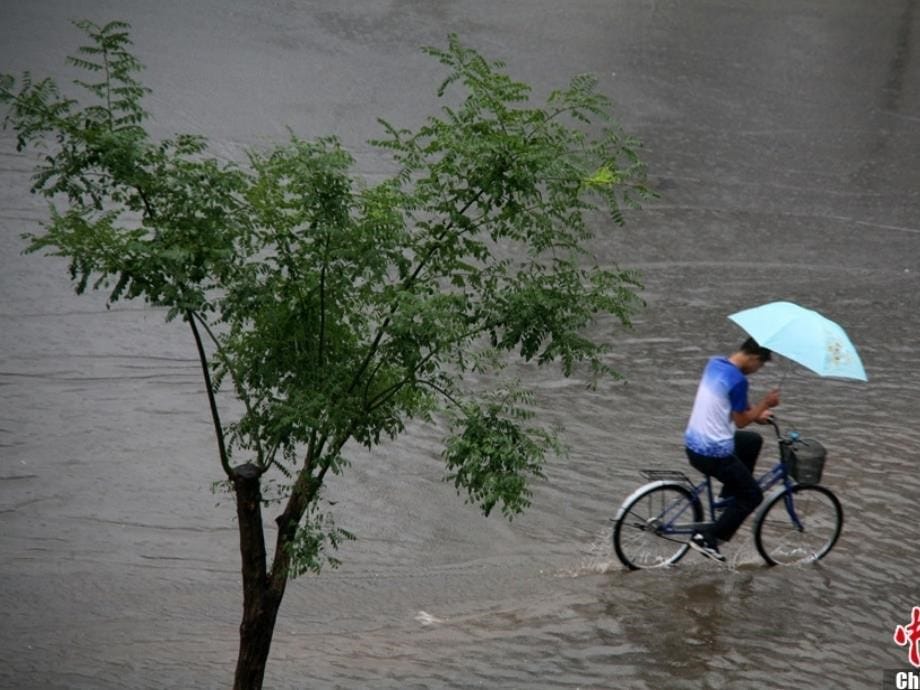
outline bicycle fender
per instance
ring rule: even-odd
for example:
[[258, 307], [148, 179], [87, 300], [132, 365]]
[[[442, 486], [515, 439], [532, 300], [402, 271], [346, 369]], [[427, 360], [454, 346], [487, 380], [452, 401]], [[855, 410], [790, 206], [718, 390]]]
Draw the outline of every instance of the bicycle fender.
[[624, 500], [613, 519], [614, 521], [619, 520], [628, 505], [637, 497], [643, 493], [652, 489], [665, 486], [670, 486], [679, 487], [685, 490], [689, 489], [683, 482], [672, 480], [658, 480], [643, 485], [639, 487]]

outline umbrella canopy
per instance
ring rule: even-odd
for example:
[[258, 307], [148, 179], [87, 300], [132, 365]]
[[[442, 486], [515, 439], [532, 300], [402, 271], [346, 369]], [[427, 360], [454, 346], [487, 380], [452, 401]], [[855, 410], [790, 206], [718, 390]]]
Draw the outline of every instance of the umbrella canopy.
[[807, 309], [790, 302], [775, 302], [738, 312], [727, 317], [743, 329], [761, 345], [804, 366], [822, 376], [855, 379], [864, 381], [868, 380], [858, 353], [843, 329], [839, 325], [815, 311]]

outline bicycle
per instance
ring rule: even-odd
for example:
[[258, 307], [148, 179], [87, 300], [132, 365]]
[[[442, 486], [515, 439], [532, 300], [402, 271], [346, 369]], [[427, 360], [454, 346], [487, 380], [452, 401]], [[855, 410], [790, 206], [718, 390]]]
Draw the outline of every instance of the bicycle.
[[[839, 538], [843, 523], [843, 511], [839, 500], [831, 490], [820, 484], [826, 453], [817, 441], [804, 439], [794, 431], [783, 437], [776, 420], [770, 419], [779, 444], [779, 461], [757, 479], [766, 497], [755, 513], [753, 525], [754, 542], [758, 552], [768, 565], [788, 565], [819, 560], [829, 553]], [[663, 469], [646, 469], [639, 472], [651, 481], [635, 490], [623, 503], [614, 519], [613, 546], [620, 561], [631, 570], [675, 565], [689, 550], [689, 538], [695, 532], [713, 524], [718, 515], [734, 498], [717, 499], [713, 496], [712, 481], [708, 476], [696, 485], [683, 472]], [[704, 521], [703, 496], [708, 504], [708, 521]], [[770, 496], [767, 491], [779, 485], [779, 489]]]

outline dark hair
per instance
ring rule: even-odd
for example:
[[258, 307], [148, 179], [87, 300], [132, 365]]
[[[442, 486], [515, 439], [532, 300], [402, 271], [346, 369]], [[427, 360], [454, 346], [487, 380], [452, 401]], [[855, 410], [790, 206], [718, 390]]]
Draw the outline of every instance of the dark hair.
[[749, 338], [744, 341], [740, 347], [740, 351], [746, 354], [755, 355], [763, 362], [765, 363], [771, 360], [772, 355], [772, 351], [767, 348], [760, 346], [758, 342], [753, 338]]

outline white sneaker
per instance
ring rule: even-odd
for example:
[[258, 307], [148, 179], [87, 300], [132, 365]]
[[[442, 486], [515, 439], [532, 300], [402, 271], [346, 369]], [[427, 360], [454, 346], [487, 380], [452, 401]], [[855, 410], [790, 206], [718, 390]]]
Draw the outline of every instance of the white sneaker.
[[689, 545], [694, 549], [706, 557], [719, 562], [726, 562], [725, 556], [721, 554], [717, 546], [714, 541], [708, 540], [704, 534], [697, 532], [692, 535], [689, 541]]

